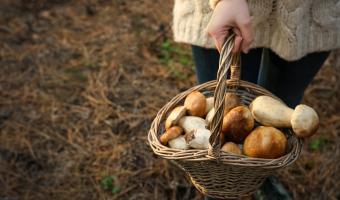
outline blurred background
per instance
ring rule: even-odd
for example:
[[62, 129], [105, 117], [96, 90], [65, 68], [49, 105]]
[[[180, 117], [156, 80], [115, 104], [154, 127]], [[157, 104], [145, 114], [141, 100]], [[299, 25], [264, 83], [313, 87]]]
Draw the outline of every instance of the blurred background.
[[[156, 157], [149, 148], [146, 137], [150, 125], [158, 110], [176, 94], [195, 85], [196, 81], [190, 46], [172, 42], [171, 23], [173, 0], [80, 0], [76, 1], [56, 0], [0, 0], [0, 200], [36, 199], [131, 199], [180, 200], [203, 199], [187, 179], [184, 173], [166, 161]], [[340, 199], [340, 71], [339, 52], [333, 52], [306, 92], [303, 102], [315, 108], [319, 114], [321, 121], [321, 127], [316, 135], [305, 141], [304, 149], [299, 160], [288, 168], [280, 171], [278, 175], [295, 199]]]

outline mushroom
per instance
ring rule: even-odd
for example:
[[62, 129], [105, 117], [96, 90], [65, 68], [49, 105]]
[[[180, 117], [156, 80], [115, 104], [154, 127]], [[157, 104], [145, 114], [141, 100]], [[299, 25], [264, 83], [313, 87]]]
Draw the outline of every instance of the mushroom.
[[172, 126], [177, 124], [181, 117], [182, 117], [186, 114], [186, 110], [185, 106], [179, 106], [175, 108], [171, 111], [171, 112], [167, 118], [165, 122], [165, 129], [167, 130]]
[[179, 126], [183, 128], [186, 134], [187, 133], [194, 131], [192, 130], [199, 129], [205, 129], [207, 126], [207, 122], [203, 119], [199, 117], [191, 116], [183, 116], [179, 121]]
[[232, 109], [236, 107], [241, 105], [241, 103], [240, 98], [234, 93], [228, 92], [225, 94], [225, 98], [224, 115], [225, 115]]
[[185, 138], [188, 145], [193, 148], [200, 149], [207, 149], [209, 146], [209, 139], [211, 135], [211, 134], [210, 130], [206, 129], [196, 129], [186, 134], [185, 133]]
[[[228, 114], [224, 116], [223, 121], [222, 128], [222, 132], [224, 136], [225, 137], [231, 141], [239, 143], [243, 141], [251, 131], [253, 129], [254, 125], [254, 120], [248, 107], [244, 106], [239, 106], [235, 108], [234, 108], [227, 113]], [[222, 138], [220, 139], [223, 139], [223, 135]]]
[[167, 130], [166, 131], [162, 136], [161, 134], [160, 140], [163, 145], [165, 145], [169, 142], [168, 141], [178, 137], [179, 136], [183, 133], [183, 129], [181, 127], [177, 126], [174, 126], [172, 127]]
[[169, 141], [168, 144], [169, 142], [169, 147], [176, 149], [180, 149], [184, 150], [189, 149], [189, 148], [188, 144], [187, 144], [184, 136], [182, 135], [178, 137]]
[[205, 120], [206, 118], [206, 120], [208, 124], [208, 126], [211, 122], [215, 113], [215, 109], [213, 107], [207, 114]]
[[241, 155], [242, 153], [242, 152], [238, 145], [232, 142], [227, 142], [222, 146], [221, 151], [226, 152], [228, 152]]
[[286, 151], [287, 144], [287, 140], [284, 134], [279, 130], [273, 127], [259, 126], [248, 135], [244, 142], [243, 148], [244, 154], [250, 157], [265, 158], [273, 159], [278, 158], [284, 155]]
[[293, 110], [284, 105], [283, 103], [278, 100], [268, 96], [259, 96], [253, 100], [249, 107], [254, 118], [257, 121], [264, 125], [276, 127], [289, 127], [291, 126], [290, 121]]
[[184, 106], [185, 106], [187, 110], [189, 115], [195, 116], [202, 117], [206, 114], [206, 99], [204, 95], [200, 92], [198, 91], [194, 91], [187, 96], [184, 102]]
[[291, 123], [293, 131], [295, 132], [298, 137], [303, 138], [309, 137], [314, 134], [317, 130], [319, 126], [319, 119], [317, 114], [314, 110], [314, 109], [306, 105], [301, 104], [297, 106], [296, 106], [294, 111], [292, 114], [291, 119]]
[[210, 98], [206, 98], [206, 108], [205, 113], [206, 115], [209, 111], [210, 113], [211, 108], [212, 110], [214, 106], [214, 97], [208, 97]]
[[[229, 92], [225, 94], [225, 100], [224, 111], [224, 115], [225, 115], [232, 109], [236, 107], [241, 105], [241, 103], [239, 98], [235, 93], [231, 93]], [[214, 115], [215, 111], [216, 110], [212, 107], [209, 111], [206, 116], [206, 121], [210, 124]], [[214, 100], [212, 97], [212, 101]], [[209, 99], [208, 97], [207, 101]]]
[[312, 135], [317, 131], [319, 124], [319, 119], [317, 114], [314, 109], [306, 105], [301, 104], [295, 107], [295, 111], [278, 100], [268, 96], [259, 96], [251, 103], [250, 108], [252, 114], [256, 121], [257, 121], [264, 125], [278, 127], [283, 127], [292, 128], [295, 133], [298, 137], [303, 138], [308, 137]]

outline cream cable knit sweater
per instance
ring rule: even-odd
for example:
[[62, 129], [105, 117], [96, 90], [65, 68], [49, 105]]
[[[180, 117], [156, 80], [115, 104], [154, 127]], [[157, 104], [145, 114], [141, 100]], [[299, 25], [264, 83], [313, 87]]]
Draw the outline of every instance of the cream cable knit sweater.
[[[311, 52], [330, 50], [335, 49], [340, 47], [340, 0], [248, 0], [249, 7], [252, 17], [252, 27], [255, 39], [251, 47], [265, 47], [271, 49], [284, 59], [289, 60], [296, 60]], [[211, 16], [212, 10], [209, 6], [209, 0], [175, 0], [173, 12], [173, 29], [175, 41], [187, 43], [209, 48], [215, 48], [214, 44], [212, 40], [207, 34], [205, 30]]]

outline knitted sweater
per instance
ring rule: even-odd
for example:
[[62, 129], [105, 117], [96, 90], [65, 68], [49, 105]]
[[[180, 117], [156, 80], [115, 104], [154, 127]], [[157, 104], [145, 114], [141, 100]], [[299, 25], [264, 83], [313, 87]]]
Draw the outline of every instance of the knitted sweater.
[[[254, 36], [254, 41], [251, 48], [262, 47], [270, 48], [281, 57], [287, 60], [296, 60], [311, 52], [323, 51], [340, 48], [340, 0], [247, 0], [252, 18], [252, 28]], [[215, 48], [212, 38], [208, 36], [205, 30], [212, 14], [212, 10], [209, 6], [209, 0], [175, 0], [173, 12], [173, 29], [175, 41], [187, 43], [209, 48]]]

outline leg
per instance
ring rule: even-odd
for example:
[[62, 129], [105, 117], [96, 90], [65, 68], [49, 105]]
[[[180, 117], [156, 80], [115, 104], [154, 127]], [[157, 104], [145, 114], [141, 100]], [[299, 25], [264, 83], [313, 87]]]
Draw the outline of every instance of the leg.
[[[207, 49], [202, 47], [196, 46], [192, 46], [193, 57], [196, 68], [196, 72], [199, 84], [212, 80], [215, 80], [219, 64], [219, 54], [217, 50], [213, 49]], [[251, 49], [248, 54], [241, 54], [241, 60], [242, 70], [241, 79], [254, 83], [258, 82], [257, 81], [261, 59], [262, 49]]]
[[258, 80], [259, 70], [261, 62], [262, 49], [260, 48], [256, 49], [252, 49], [247, 53], [249, 54], [241, 54], [241, 80], [248, 81], [248, 82], [257, 83]]
[[273, 91], [273, 93], [283, 100], [287, 105], [293, 108], [300, 103], [303, 96], [304, 92], [307, 87], [319, 70], [324, 62], [327, 58], [330, 52], [322, 52], [312, 53], [296, 61], [286, 61], [282, 59], [274, 53], [270, 51], [270, 59], [273, 63], [278, 69], [278, 73], [277, 82]]
[[216, 76], [219, 64], [219, 54], [217, 50], [213, 49], [209, 49], [192, 45], [192, 50], [194, 61], [196, 68], [196, 73], [198, 80], [199, 84], [204, 83], [216, 79]]
[[[269, 50], [265, 65], [261, 67], [261, 76], [259, 82], [259, 84], [269, 90], [284, 101], [289, 106], [293, 108], [301, 101], [304, 91], [319, 70], [329, 54], [329, 52], [313, 53], [306, 56], [297, 61], [288, 62], [279, 57], [273, 52]], [[269, 199], [291, 200], [290, 196], [283, 186], [276, 177], [272, 176], [267, 178], [260, 190]], [[265, 72], [263, 73], [262, 68], [265, 68]], [[255, 199], [261, 199], [260, 197]]]

